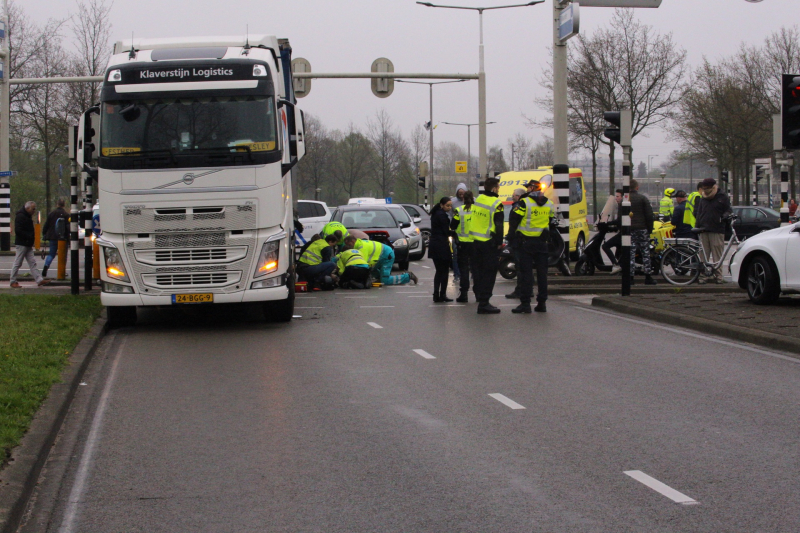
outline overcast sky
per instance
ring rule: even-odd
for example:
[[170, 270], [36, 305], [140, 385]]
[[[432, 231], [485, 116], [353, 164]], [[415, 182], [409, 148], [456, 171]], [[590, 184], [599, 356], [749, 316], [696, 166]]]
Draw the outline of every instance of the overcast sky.
[[[294, 0], [274, 1], [116, 0], [111, 13], [113, 39], [156, 37], [243, 34], [247, 24], [250, 32], [289, 38], [296, 57], [307, 58], [316, 72], [368, 72], [374, 58], [388, 57], [398, 72], [430, 72], [477, 73], [479, 29], [477, 12], [418, 6], [414, 0]], [[488, 144], [505, 146], [517, 132], [536, 140], [553, 132], [527, 129], [523, 115], [542, 117], [533, 100], [546, 92], [539, 85], [540, 74], [548, 62], [552, 40], [552, 0], [536, 6], [484, 12], [485, 67], [487, 74], [488, 120], [498, 122], [488, 126]], [[687, 50], [690, 64], [697, 65], [704, 55], [713, 59], [732, 54], [742, 41], [759, 45], [769, 33], [796, 19], [798, 0], [765, 0], [757, 4], [740, 0], [664, 0], [660, 9], [637, 9], [637, 17], [662, 33], [673, 33], [676, 42]], [[346, 129], [350, 121], [360, 127], [381, 108], [385, 108], [406, 137], [416, 125], [429, 120], [428, 85], [396, 84], [393, 96], [382, 100], [372, 95], [368, 80], [314, 80], [310, 95], [300, 101], [302, 108], [318, 116], [328, 128]], [[434, 122], [477, 122], [477, 81], [434, 86]], [[667, 142], [664, 133], [656, 128], [647, 138], [638, 137], [633, 141], [638, 160], [652, 154], [654, 166], [665, 161], [668, 154], [679, 146]], [[47, 17], [63, 18], [76, 10], [70, 1], [25, 0], [20, 3], [32, 20], [43, 24]], [[583, 8], [581, 14], [581, 32], [585, 35], [609, 23], [613, 8]], [[435, 141], [453, 141], [466, 146], [467, 128], [441, 125], [435, 131]], [[478, 7], [508, 4], [508, 0], [444, 0], [440, 3]], [[477, 128], [472, 127], [472, 154], [477, 154]]]

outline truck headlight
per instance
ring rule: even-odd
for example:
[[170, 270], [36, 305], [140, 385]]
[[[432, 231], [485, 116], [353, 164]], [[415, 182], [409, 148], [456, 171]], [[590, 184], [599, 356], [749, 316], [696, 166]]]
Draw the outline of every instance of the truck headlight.
[[107, 80], [109, 82], [117, 82], [121, 81], [122, 77], [121, 74], [121, 70], [117, 69], [114, 69], [109, 72]]
[[392, 243], [393, 247], [407, 247], [408, 245], [408, 240], [404, 238], [402, 238], [397, 240]]
[[264, 243], [256, 265], [255, 277], [260, 277], [276, 271], [278, 269], [279, 259], [280, 241], [271, 241]]
[[107, 275], [112, 278], [126, 282], [130, 282], [123, 262], [119, 251], [115, 248], [107, 246], [103, 246], [103, 250]]

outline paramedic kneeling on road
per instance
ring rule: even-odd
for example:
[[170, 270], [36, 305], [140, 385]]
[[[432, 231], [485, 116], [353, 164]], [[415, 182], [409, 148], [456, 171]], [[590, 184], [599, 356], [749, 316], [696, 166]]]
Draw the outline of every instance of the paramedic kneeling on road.
[[369, 280], [370, 276], [369, 265], [359, 250], [354, 249], [357, 238], [351, 235], [344, 239], [344, 250], [338, 255], [337, 270], [340, 277], [339, 282], [339, 286], [343, 288], [364, 289], [369, 287]]
[[395, 260], [395, 254], [393, 249], [389, 246], [379, 242], [367, 239], [357, 239], [354, 246], [355, 249], [360, 251], [362, 255], [367, 261], [372, 273], [372, 277], [385, 285], [401, 285], [406, 284], [412, 281], [417, 285], [418, 280], [417, 276], [411, 271], [394, 275], [390, 273]]
[[533, 267], [536, 266], [538, 283], [537, 305], [534, 310], [538, 312], [546, 312], [547, 288], [547, 280], [549, 257], [548, 249], [550, 224], [554, 222], [556, 217], [554, 204], [548, 200], [541, 189], [541, 185], [537, 182], [527, 197], [523, 198], [516, 209], [511, 212], [509, 220], [509, 240], [513, 237], [517, 244], [519, 256], [520, 305], [512, 310], [513, 313], [531, 313], [531, 301], [533, 289]]
[[336, 266], [332, 260], [334, 255], [334, 248], [338, 241], [338, 237], [334, 233], [324, 238], [320, 238], [309, 243], [305, 248], [298, 261], [296, 269], [298, 274], [303, 276], [308, 283], [311, 289], [321, 284], [325, 277], [330, 275], [334, 270]]

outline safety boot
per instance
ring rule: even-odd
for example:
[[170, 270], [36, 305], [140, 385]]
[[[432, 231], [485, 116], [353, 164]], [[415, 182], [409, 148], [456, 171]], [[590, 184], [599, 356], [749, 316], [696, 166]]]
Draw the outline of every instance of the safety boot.
[[545, 302], [538, 302], [535, 308], [534, 309], [535, 312], [546, 313], [547, 311]]
[[477, 314], [497, 314], [501, 313], [501, 310], [487, 302], [479, 305], [477, 310]]
[[520, 303], [520, 305], [512, 309], [512, 313], [519, 314], [529, 314], [533, 311], [532, 310], [530, 303]]
[[468, 303], [468, 295], [467, 291], [461, 291], [457, 299], [456, 298], [456, 302], [461, 303]]

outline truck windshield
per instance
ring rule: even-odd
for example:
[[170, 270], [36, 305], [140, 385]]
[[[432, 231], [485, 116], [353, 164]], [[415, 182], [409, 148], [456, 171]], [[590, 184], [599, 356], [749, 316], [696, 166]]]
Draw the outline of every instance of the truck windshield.
[[102, 104], [101, 141], [101, 156], [108, 157], [132, 158], [143, 157], [154, 152], [168, 152], [178, 155], [191, 155], [204, 153], [269, 152], [277, 149], [276, 128], [273, 100], [271, 96], [182, 97], [149, 100], [109, 101]]

